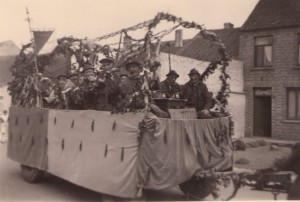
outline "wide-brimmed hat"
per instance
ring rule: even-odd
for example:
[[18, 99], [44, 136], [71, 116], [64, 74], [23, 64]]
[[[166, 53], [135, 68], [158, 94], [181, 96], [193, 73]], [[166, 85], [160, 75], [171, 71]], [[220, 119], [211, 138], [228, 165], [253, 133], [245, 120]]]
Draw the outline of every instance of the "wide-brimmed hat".
[[178, 73], [174, 70], [170, 70], [168, 74], [166, 75], [167, 77], [173, 75], [175, 75], [178, 79], [179, 75], [180, 74], [176, 74]]
[[66, 74], [61, 74], [57, 76], [57, 79], [59, 79], [63, 77], [68, 78], [68, 75]]
[[89, 64], [85, 64], [82, 71], [83, 72], [87, 71], [85, 70], [93, 69], [94, 70], [93, 66]]
[[132, 65], [137, 65], [142, 71], [143, 67], [142, 69], [142, 64], [137, 60], [128, 60], [126, 63], [125, 67], [128, 72], [128, 68]]
[[115, 62], [113, 58], [107, 57], [108, 58], [104, 58], [99, 61], [101, 63], [114, 63]]
[[120, 72], [120, 69], [115, 67], [111, 69], [111, 72]]
[[202, 75], [198, 72], [198, 69], [197, 71], [194, 67], [193, 69], [191, 69], [188, 75], [196, 74], [200, 76]]

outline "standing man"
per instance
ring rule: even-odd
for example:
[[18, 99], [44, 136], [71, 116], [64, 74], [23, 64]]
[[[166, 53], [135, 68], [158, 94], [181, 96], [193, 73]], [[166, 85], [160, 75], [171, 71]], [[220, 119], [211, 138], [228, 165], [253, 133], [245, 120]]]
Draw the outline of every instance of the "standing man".
[[101, 65], [100, 69], [104, 71], [111, 71], [114, 65], [114, 59], [109, 57], [105, 58], [104, 58], [99, 61], [101, 64]]
[[82, 72], [84, 76], [83, 79], [83, 81], [81, 81], [81, 86], [83, 101], [84, 109], [91, 109], [96, 110], [98, 106], [97, 94], [97, 90], [98, 84], [96, 75], [92, 66], [88, 64], [87, 63], [84, 67], [83, 72]]
[[[141, 78], [140, 73], [143, 69], [141, 63], [136, 60], [131, 60], [127, 62], [125, 67], [128, 72], [128, 77], [123, 80], [120, 84], [119, 86], [119, 90], [121, 98], [121, 102], [117, 104], [122, 104], [122, 108], [123, 107], [125, 107], [123, 105], [128, 105], [132, 99], [134, 94], [136, 95], [137, 93], [141, 91], [144, 81], [142, 77]], [[145, 104], [143, 98], [140, 96], [136, 96], [135, 103], [135, 108], [140, 109], [144, 108]], [[121, 107], [116, 107], [119, 108]]]
[[197, 114], [200, 112], [206, 115], [210, 114], [209, 113], [209, 110], [211, 106], [211, 97], [208, 91], [207, 87], [200, 79], [200, 73], [194, 68], [193, 68], [188, 75], [189, 75], [190, 80], [185, 84], [183, 86], [180, 93], [180, 97], [187, 100], [187, 106], [191, 108], [195, 108], [197, 112]]
[[179, 92], [180, 90], [180, 86], [176, 81], [176, 80], [179, 76], [175, 70], [170, 70], [170, 72], [166, 75], [167, 77], [164, 81], [160, 82], [159, 87], [159, 91], [167, 98], [176, 98], [176, 96]]
[[115, 96], [116, 89], [117, 89], [120, 82], [118, 77], [117, 74], [118, 68], [114, 68], [114, 64], [115, 62], [113, 58], [107, 57], [105, 58], [104, 58], [99, 61], [101, 64], [99, 75], [99, 79], [98, 79], [100, 83], [98, 90], [98, 101], [99, 99], [98, 108], [99, 110], [104, 111], [111, 110], [111, 105], [114, 100]]
[[76, 110], [82, 110], [84, 109], [82, 96], [82, 92], [79, 87], [80, 85], [79, 78], [79, 74], [77, 73], [71, 73], [69, 74], [69, 78], [75, 85], [75, 87], [68, 93], [69, 97], [69, 109]]

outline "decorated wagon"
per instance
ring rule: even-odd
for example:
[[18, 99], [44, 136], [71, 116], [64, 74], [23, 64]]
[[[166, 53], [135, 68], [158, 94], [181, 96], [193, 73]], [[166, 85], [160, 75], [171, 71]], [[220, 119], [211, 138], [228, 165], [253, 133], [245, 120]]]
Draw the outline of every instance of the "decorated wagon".
[[[137, 198], [141, 189], [151, 189], [158, 190], [178, 185], [190, 180], [198, 169], [205, 170], [213, 168], [220, 172], [232, 168], [232, 153], [231, 140], [229, 134], [229, 118], [225, 117], [213, 119], [168, 119], [158, 118], [150, 112], [138, 113], [113, 114], [109, 112], [89, 110], [51, 110], [34, 108], [30, 109], [10, 107], [8, 157], [21, 164], [22, 172], [26, 181], [33, 182], [40, 180], [45, 171], [78, 185], [105, 194], [127, 198]], [[180, 112], [184, 111], [178, 108]]]
[[[185, 194], [190, 195], [196, 189], [200, 192], [196, 195], [201, 198], [211, 193], [211, 183], [194, 175], [199, 171], [215, 170], [220, 172], [231, 170], [233, 165], [231, 136], [232, 124], [228, 113], [225, 113], [229, 87], [226, 81], [230, 76], [225, 72], [229, 59], [224, 46], [216, 35], [206, 30], [196, 23], [185, 21], [173, 15], [165, 13], [159, 13], [154, 19], [120, 31], [95, 39], [94, 42], [116, 36], [121, 35], [117, 48], [112, 48], [108, 45], [103, 46], [77, 39], [67, 37], [60, 40], [55, 52], [75, 56], [77, 65], [70, 64], [70, 71], [79, 71], [84, 62], [92, 62], [92, 58], [99, 53], [115, 58], [119, 65], [127, 58], [138, 55], [144, 57], [144, 85], [142, 90], [149, 91], [148, 78], [154, 75], [153, 69], [154, 59], [158, 53], [162, 38], [180, 26], [187, 28], [198, 29], [202, 36], [209, 40], [217, 46], [220, 57], [218, 61], [213, 61], [201, 75], [203, 80], [220, 67], [222, 85], [218, 94], [215, 99], [221, 107], [220, 111], [208, 119], [197, 119], [196, 110], [184, 108], [180, 100], [164, 99], [153, 99], [157, 105], [166, 108], [170, 118], [159, 118], [149, 108], [149, 94], [145, 94], [145, 109], [140, 111], [116, 113], [115, 111], [75, 110], [57, 108], [51, 109], [43, 106], [38, 82], [45, 67], [50, 63], [54, 53], [47, 58], [34, 55], [27, 55], [22, 51], [31, 46], [24, 46], [15, 64], [12, 68], [14, 79], [10, 84], [13, 105], [10, 109], [9, 128], [8, 157], [20, 163], [23, 176], [27, 182], [37, 182], [47, 172], [78, 185], [105, 194], [125, 198], [136, 198], [142, 196], [142, 190], [158, 190], [179, 185]], [[153, 30], [162, 19], [177, 25], [154, 34]], [[147, 27], [147, 34], [140, 40], [135, 40], [127, 32], [137, 30]], [[134, 42], [127, 48], [120, 48], [122, 34]], [[79, 44], [78, 48], [72, 48], [75, 44]], [[154, 45], [153, 40], [158, 41]]]

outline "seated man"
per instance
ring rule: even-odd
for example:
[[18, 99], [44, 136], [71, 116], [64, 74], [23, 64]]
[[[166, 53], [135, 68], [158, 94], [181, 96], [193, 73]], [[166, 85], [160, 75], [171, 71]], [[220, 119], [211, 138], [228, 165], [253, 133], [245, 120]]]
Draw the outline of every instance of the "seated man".
[[159, 86], [159, 90], [163, 97], [168, 98], [176, 98], [176, 96], [179, 92], [180, 90], [180, 86], [176, 81], [176, 80], [179, 76], [175, 70], [172, 70], [166, 75], [167, 77], [164, 81], [160, 82]]
[[205, 115], [209, 115], [209, 110], [211, 107], [211, 96], [208, 91], [207, 87], [200, 79], [200, 74], [196, 69], [192, 69], [188, 75], [189, 75], [190, 79], [186, 84], [184, 84], [180, 92], [180, 97], [187, 100], [187, 107], [195, 108], [197, 112], [197, 114], [201, 113]]

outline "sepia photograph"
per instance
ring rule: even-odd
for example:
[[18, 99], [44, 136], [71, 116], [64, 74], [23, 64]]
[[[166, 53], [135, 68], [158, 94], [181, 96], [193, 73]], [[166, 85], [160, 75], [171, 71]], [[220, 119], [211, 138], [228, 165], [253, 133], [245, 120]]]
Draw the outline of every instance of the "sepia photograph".
[[300, 0], [101, 0], [0, 0], [0, 23], [2, 27], [0, 34], [0, 202], [45, 202], [58, 202], [167, 201], [253, 201], [300, 200]]

